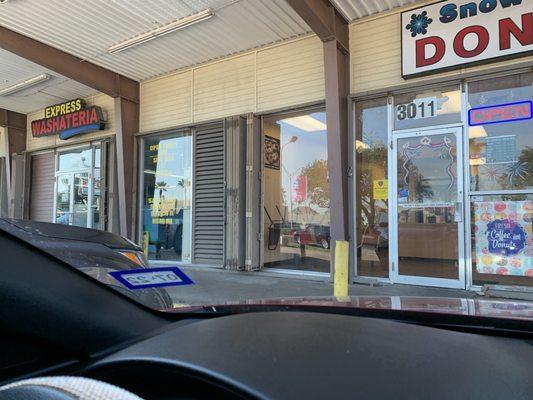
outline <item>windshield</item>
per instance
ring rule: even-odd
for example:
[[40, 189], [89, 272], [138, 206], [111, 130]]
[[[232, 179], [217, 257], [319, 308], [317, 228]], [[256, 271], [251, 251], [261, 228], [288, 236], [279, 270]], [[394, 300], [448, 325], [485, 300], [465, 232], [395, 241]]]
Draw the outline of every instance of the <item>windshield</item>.
[[194, 1], [136, 1], [90, 2], [90, 18], [75, 18], [61, 1], [0, 1], [0, 234], [13, 235], [143, 305], [164, 313], [197, 310], [217, 312], [219, 306], [323, 306], [493, 317], [533, 319], [533, 75], [529, 55], [532, 50], [531, 2], [411, 2], [328, 1], [335, 18], [314, 19], [295, 1], [210, 0]]

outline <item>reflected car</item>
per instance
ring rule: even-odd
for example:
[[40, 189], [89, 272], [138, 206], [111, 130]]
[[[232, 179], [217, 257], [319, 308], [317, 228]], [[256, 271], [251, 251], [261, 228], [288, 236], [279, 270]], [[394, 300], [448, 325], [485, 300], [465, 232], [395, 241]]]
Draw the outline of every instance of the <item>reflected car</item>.
[[0, 230], [16, 237], [63, 261], [81, 271], [131, 298], [155, 309], [164, 309], [174, 306], [171, 297], [164, 288], [141, 289], [133, 291], [125, 289], [108, 273], [114, 271], [148, 268], [148, 260], [140, 247], [131, 241], [120, 236], [109, 232], [81, 227], [35, 221], [0, 218]]
[[292, 234], [295, 242], [301, 245], [313, 245], [320, 246], [325, 249], [330, 249], [330, 227], [325, 225], [310, 224], [305, 227], [306, 228], [293, 230]]

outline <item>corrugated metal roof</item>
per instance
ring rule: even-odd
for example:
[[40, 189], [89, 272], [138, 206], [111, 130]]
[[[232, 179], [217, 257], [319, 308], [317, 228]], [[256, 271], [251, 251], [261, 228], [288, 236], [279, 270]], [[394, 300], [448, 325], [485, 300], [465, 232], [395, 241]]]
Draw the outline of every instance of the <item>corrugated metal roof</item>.
[[58, 103], [79, 97], [87, 97], [95, 93], [95, 90], [58, 74], [4, 50], [0, 49], [0, 89], [8, 87], [17, 83], [44, 73], [50, 74], [51, 78], [46, 81], [19, 92], [8, 95], [0, 96], [0, 108], [4, 108], [10, 110], [22, 113], [26, 113], [40, 109], [52, 104]]
[[349, 21], [351, 21], [382, 12], [409, 5], [415, 3], [420, 2], [420, 0], [329, 0], [334, 4], [338, 11], [342, 13]]
[[[0, 5], [0, 24], [8, 28], [135, 79], [141, 80], [257, 47], [303, 35], [310, 32], [309, 28], [284, 0], [90, 0], [71, 0], [67, 2], [63, 0], [15, 0]], [[106, 51], [110, 46], [173, 21], [206, 9], [214, 9], [215, 17], [116, 54], [110, 54]]]

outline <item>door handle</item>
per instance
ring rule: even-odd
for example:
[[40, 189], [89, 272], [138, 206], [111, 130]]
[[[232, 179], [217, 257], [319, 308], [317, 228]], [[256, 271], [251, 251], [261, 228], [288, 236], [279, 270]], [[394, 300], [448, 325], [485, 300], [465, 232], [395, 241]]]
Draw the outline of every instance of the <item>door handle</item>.
[[463, 222], [463, 215], [462, 202], [457, 202], [455, 203], [454, 222]]

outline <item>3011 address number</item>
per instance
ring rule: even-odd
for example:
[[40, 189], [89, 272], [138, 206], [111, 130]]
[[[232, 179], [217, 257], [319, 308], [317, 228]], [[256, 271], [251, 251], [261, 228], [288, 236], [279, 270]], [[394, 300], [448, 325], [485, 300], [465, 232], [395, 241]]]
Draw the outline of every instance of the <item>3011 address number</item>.
[[396, 106], [397, 115], [396, 113], [397, 120], [418, 119], [432, 117], [436, 116], [436, 109], [435, 100], [425, 101], [416, 101], [406, 104], [400, 104]]

